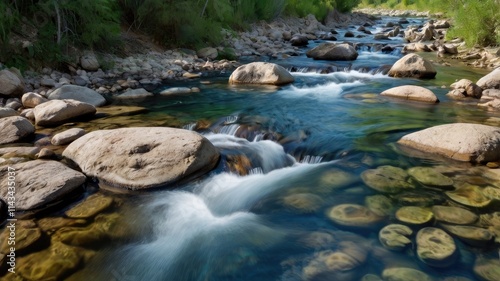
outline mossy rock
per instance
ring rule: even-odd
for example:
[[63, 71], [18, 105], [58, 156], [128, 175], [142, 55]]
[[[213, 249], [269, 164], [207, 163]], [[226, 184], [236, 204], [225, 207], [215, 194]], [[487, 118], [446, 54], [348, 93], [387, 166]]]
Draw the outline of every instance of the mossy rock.
[[381, 229], [379, 233], [379, 240], [384, 247], [390, 250], [395, 251], [401, 251], [407, 248], [412, 242], [409, 238], [414, 232], [407, 226], [399, 224], [390, 224]]
[[72, 219], [60, 217], [47, 217], [41, 219], [37, 221], [38, 226], [40, 227], [42, 231], [47, 233], [50, 235], [52, 234], [59, 229], [63, 227], [79, 226], [83, 226], [87, 223], [86, 220], [80, 219]]
[[500, 188], [495, 187], [491, 186], [486, 186], [482, 191], [483, 194], [488, 198], [492, 200], [500, 201]]
[[287, 196], [283, 198], [283, 205], [303, 213], [311, 213], [317, 211], [321, 207], [323, 203], [323, 199], [316, 195], [309, 193], [298, 193], [296, 194], [292, 194]]
[[404, 190], [416, 188], [413, 185], [407, 182], [408, 175], [405, 170], [400, 168], [386, 165], [387, 166], [381, 166], [377, 168], [364, 171], [361, 175], [361, 177], [366, 185], [380, 192], [387, 193], [396, 193], [400, 192]]
[[392, 214], [395, 208], [393, 204], [391, 199], [386, 196], [382, 195], [375, 195], [371, 196], [367, 196], [365, 199], [365, 204], [367, 208], [375, 214], [379, 216], [387, 216]]
[[433, 213], [429, 209], [413, 206], [406, 206], [402, 207], [396, 211], [396, 218], [400, 221], [407, 224], [414, 225], [423, 225], [428, 223], [432, 221], [433, 217]]
[[330, 191], [347, 187], [360, 179], [357, 176], [353, 174], [337, 168], [333, 168], [324, 172], [320, 177], [319, 184], [320, 190], [324, 190], [330, 192]]
[[445, 206], [433, 206], [432, 211], [436, 219], [436, 220], [447, 223], [454, 224], [466, 225], [475, 223], [479, 217], [474, 213], [468, 210], [461, 208], [457, 207]]
[[382, 274], [383, 280], [388, 281], [433, 281], [433, 280], [430, 276], [423, 272], [412, 268], [396, 267], [398, 268], [393, 268], [385, 269]]
[[500, 280], [500, 261], [497, 259], [493, 259], [477, 258], [473, 268], [473, 270], [477, 278], [483, 281], [496, 281]]
[[336, 240], [334, 236], [331, 234], [327, 232], [316, 231], [306, 235], [305, 237], [301, 239], [301, 243], [308, 247], [316, 249], [326, 248], [333, 244]]
[[465, 183], [457, 186], [456, 190], [446, 192], [446, 195], [453, 201], [458, 203], [469, 207], [480, 208], [488, 206], [490, 204], [491, 200], [483, 194], [481, 187]]
[[328, 216], [331, 220], [340, 225], [344, 226], [353, 227], [368, 228], [373, 227], [380, 223], [383, 217], [377, 215], [372, 212], [367, 208], [361, 205], [353, 204], [343, 204], [332, 207], [328, 212]]
[[443, 188], [448, 188], [452, 187], [453, 183], [452, 179], [438, 172], [434, 169], [429, 167], [415, 167], [408, 169], [408, 174], [416, 180], [422, 184], [425, 185]]
[[[18, 253], [23, 252], [29, 251], [31, 247], [33, 247], [39, 243], [42, 237], [42, 232], [33, 221], [29, 220], [18, 220], [15, 224], [15, 248]], [[0, 252], [5, 254], [10, 252], [10, 248], [14, 246], [8, 244], [8, 239], [10, 235], [10, 229], [4, 228], [0, 236], [1, 245]]]
[[429, 207], [437, 204], [441, 204], [445, 202], [446, 198], [442, 195], [437, 193], [433, 193], [421, 190], [416, 191], [409, 191], [398, 194], [392, 196], [395, 200], [395, 201], [401, 205], [405, 205], [425, 207]]
[[472, 226], [467, 226], [447, 225], [443, 224], [442, 226], [444, 229], [464, 242], [475, 247], [484, 247], [490, 244], [494, 237], [492, 233], [486, 229]]
[[69, 217], [76, 219], [86, 219], [91, 218], [105, 210], [110, 207], [113, 203], [113, 199], [109, 197], [103, 195], [99, 193], [97, 193], [87, 197], [86, 199], [64, 213]]
[[438, 228], [432, 227], [427, 227], [420, 230], [417, 234], [416, 241], [418, 258], [428, 265], [434, 267], [447, 267], [451, 265], [456, 261], [457, 253], [457, 247], [452, 237], [444, 231]]

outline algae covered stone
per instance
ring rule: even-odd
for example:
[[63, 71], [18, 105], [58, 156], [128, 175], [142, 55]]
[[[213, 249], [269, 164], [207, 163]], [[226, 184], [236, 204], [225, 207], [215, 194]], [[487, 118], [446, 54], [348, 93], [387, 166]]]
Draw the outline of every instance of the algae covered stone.
[[475, 223], [479, 217], [474, 213], [468, 210], [462, 208], [449, 206], [433, 206], [432, 211], [436, 219], [436, 220], [447, 223], [464, 225], [471, 224]]
[[99, 193], [88, 196], [83, 202], [78, 204], [69, 210], [64, 213], [70, 218], [81, 219], [85, 219], [93, 217], [104, 210], [110, 207], [113, 203], [113, 199], [109, 197], [103, 195]]
[[417, 248], [417, 254], [420, 260], [432, 267], [446, 267], [451, 265], [455, 262], [457, 249], [455, 242], [451, 236], [441, 229], [433, 227], [427, 227], [420, 230], [417, 234], [416, 240]]
[[478, 208], [485, 207], [490, 204], [491, 200], [483, 194], [481, 187], [474, 185], [469, 184], [465, 183], [457, 186], [456, 190], [446, 192], [446, 195], [452, 200], [463, 205], [470, 207], [474, 207]]
[[343, 204], [332, 207], [328, 212], [328, 216], [331, 220], [340, 225], [352, 227], [368, 227], [366, 228], [372, 227], [378, 224], [384, 218], [376, 215], [367, 208], [361, 205], [353, 204]]
[[480, 257], [475, 262], [473, 270], [475, 274], [480, 280], [489, 281], [496, 281], [500, 280], [500, 261], [497, 259], [488, 259]]
[[408, 170], [408, 174], [422, 184], [431, 186], [442, 187], [449, 187], [453, 185], [453, 180], [450, 178], [438, 172], [434, 168], [428, 167], [414, 167], [409, 169]]
[[433, 212], [428, 209], [415, 206], [404, 206], [396, 211], [396, 218], [400, 221], [412, 225], [422, 225], [430, 222], [433, 218]]
[[478, 247], [483, 247], [489, 244], [493, 239], [493, 234], [489, 231], [485, 229], [473, 226], [446, 225], [444, 224], [441, 226], [447, 231], [461, 240], [470, 245]]
[[381, 229], [379, 233], [379, 240], [384, 247], [390, 250], [397, 251], [401, 251], [408, 247], [412, 243], [409, 237], [412, 235], [413, 231], [407, 226], [399, 224], [390, 224]]
[[411, 189], [415, 187], [407, 182], [408, 175], [405, 170], [400, 168], [386, 165], [377, 168], [364, 171], [361, 175], [361, 177], [366, 185], [378, 191], [385, 193], [396, 193], [406, 189]]
[[385, 269], [382, 274], [383, 280], [388, 281], [432, 281], [433, 279], [428, 275], [421, 271], [411, 268], [396, 267], [394, 268]]
[[379, 216], [386, 216], [391, 215], [394, 209], [394, 206], [391, 199], [386, 196], [382, 195], [373, 195], [365, 198], [365, 204], [368, 209], [374, 213]]
[[287, 207], [306, 213], [314, 212], [318, 210], [322, 206], [323, 202], [322, 198], [316, 195], [309, 193], [299, 193], [293, 194], [287, 196], [283, 198], [283, 204]]

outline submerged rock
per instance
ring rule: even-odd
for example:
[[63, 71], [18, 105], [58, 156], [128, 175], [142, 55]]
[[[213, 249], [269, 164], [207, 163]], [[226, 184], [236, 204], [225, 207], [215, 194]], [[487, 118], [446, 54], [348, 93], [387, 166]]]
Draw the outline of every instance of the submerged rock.
[[334, 222], [338, 224], [343, 226], [364, 228], [368, 228], [376, 226], [384, 218], [376, 215], [367, 208], [361, 205], [353, 204], [341, 204], [339, 205], [335, 206], [328, 211], [328, 217]]
[[415, 167], [408, 169], [408, 174], [414, 178], [422, 184], [431, 186], [440, 187], [451, 187], [453, 184], [453, 180], [450, 178], [438, 172], [434, 168], [428, 167]]
[[70, 218], [81, 219], [87, 219], [93, 217], [103, 211], [110, 207], [113, 203], [113, 199], [109, 197], [103, 195], [99, 193], [88, 196], [86, 199], [64, 213]]
[[217, 164], [219, 157], [219, 152], [206, 138], [194, 132], [180, 129], [161, 127], [137, 127], [135, 128], [125, 128], [113, 130], [103, 130], [91, 132], [71, 143], [63, 152], [63, 156], [75, 162], [86, 175], [96, 177], [108, 185], [127, 188], [134, 190], [154, 188], [199, 176], [211, 170]]
[[374, 213], [379, 216], [387, 216], [392, 214], [394, 209], [394, 206], [391, 199], [383, 195], [372, 195], [374, 196], [369, 196], [365, 198], [365, 204], [368, 209]]
[[129, 89], [120, 94], [114, 97], [117, 99], [133, 99], [144, 98], [153, 96], [154, 95], [143, 88], [140, 88], [136, 89]]
[[397, 167], [389, 166], [381, 166], [377, 168], [364, 171], [361, 175], [361, 177], [366, 185], [378, 191], [386, 193], [396, 193], [406, 189], [410, 189], [415, 188], [411, 184], [407, 182], [408, 175], [405, 170]]
[[379, 233], [379, 240], [384, 247], [390, 250], [397, 251], [401, 251], [408, 247], [412, 242], [409, 238], [414, 232], [408, 227], [404, 225], [398, 224], [390, 224], [381, 229]]
[[396, 213], [396, 218], [400, 221], [412, 225], [423, 225], [428, 223], [434, 218], [433, 214], [430, 210], [423, 208], [415, 206], [404, 206], [399, 209]]
[[347, 61], [356, 60], [358, 56], [356, 49], [352, 46], [348, 44], [344, 43], [340, 44], [332, 43], [323, 43], [310, 50], [306, 53], [307, 57], [312, 57], [313, 59], [322, 60]]
[[469, 207], [478, 208], [485, 207], [490, 204], [491, 200], [482, 193], [481, 187], [474, 185], [469, 184], [465, 183], [457, 186], [456, 190], [446, 192], [446, 195], [452, 200], [456, 202]]
[[416, 240], [418, 257], [426, 264], [433, 267], [447, 267], [451, 265], [455, 262], [457, 248], [453, 239], [453, 238], [444, 231], [438, 228], [431, 227], [427, 227], [420, 230], [417, 234]]
[[493, 238], [493, 234], [489, 231], [485, 229], [477, 227], [471, 226], [458, 226], [442, 224], [442, 227], [447, 231], [461, 240], [470, 245], [477, 247], [484, 247], [488, 245], [492, 242]]
[[437, 73], [432, 63], [428, 61], [420, 56], [415, 54], [408, 54], [399, 60], [393, 65], [389, 71], [389, 76], [394, 77], [411, 77], [424, 79], [427, 78], [434, 78]]
[[496, 281], [500, 280], [500, 261], [497, 259], [487, 259], [482, 257], [478, 257], [475, 262], [474, 267], [473, 269], [475, 274], [480, 280], [489, 281]]
[[500, 128], [480, 124], [458, 123], [440, 125], [436, 126], [403, 136], [398, 143], [415, 149], [448, 157], [459, 161], [478, 162], [487, 162], [500, 160]]
[[[41, 230], [37, 226], [33, 221], [27, 220], [19, 220], [15, 222], [16, 227], [15, 229], [15, 248], [18, 254], [22, 252], [24, 253], [27, 251], [33, 251], [31, 248], [35, 249], [37, 243], [41, 240], [42, 234]], [[0, 251], [2, 253], [9, 253], [10, 249], [13, 245], [8, 244], [8, 239], [10, 232], [6, 227], [0, 235], [1, 246]]]
[[479, 217], [471, 211], [461, 208], [457, 207], [445, 206], [432, 206], [432, 210], [436, 219], [436, 220], [447, 223], [456, 224], [462, 224], [466, 225], [475, 223]]
[[283, 67], [273, 63], [261, 62], [255, 62], [246, 64], [239, 67], [233, 72], [229, 78], [229, 84], [261, 84], [282, 85], [291, 83], [295, 80], [293, 76]]
[[35, 128], [29, 120], [25, 118], [18, 116], [14, 116], [10, 117], [0, 118], [0, 145], [5, 144], [16, 142], [31, 135], [35, 132]]
[[283, 198], [283, 203], [286, 207], [290, 207], [301, 212], [308, 213], [317, 211], [322, 206], [323, 202], [322, 198], [316, 195], [309, 193], [300, 193], [296, 194], [289, 195]]
[[440, 101], [433, 92], [423, 87], [410, 85], [400, 86], [389, 89], [381, 93], [380, 95], [385, 96], [401, 99], [430, 103], [437, 103]]
[[391, 268], [383, 270], [382, 276], [385, 281], [433, 281], [433, 279], [429, 276], [423, 272], [412, 268], [394, 267], [396, 268]]

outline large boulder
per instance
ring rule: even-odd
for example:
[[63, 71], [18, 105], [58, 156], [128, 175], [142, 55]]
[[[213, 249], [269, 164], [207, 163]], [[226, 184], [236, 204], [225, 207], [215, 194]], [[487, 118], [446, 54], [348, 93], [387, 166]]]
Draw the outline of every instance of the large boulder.
[[357, 60], [358, 54], [354, 47], [348, 44], [344, 43], [340, 44], [330, 43], [323, 43], [314, 48], [310, 50], [306, 53], [307, 57], [312, 57], [313, 59], [324, 60], [348, 61], [353, 60]]
[[97, 58], [93, 52], [86, 52], [85, 54], [80, 57], [80, 63], [83, 69], [89, 71], [96, 71], [98, 70], [100, 66], [99, 62]]
[[96, 107], [103, 106], [106, 102], [105, 98], [101, 95], [95, 91], [89, 88], [75, 85], [65, 85], [55, 90], [47, 97], [51, 100], [71, 99], [90, 104]]
[[427, 60], [416, 54], [409, 54], [398, 60], [389, 71], [389, 76], [394, 77], [403, 77], [426, 78], [434, 78], [437, 73], [432, 63]]
[[448, 157], [459, 161], [482, 162], [496, 161], [500, 160], [500, 128], [486, 125], [463, 123], [454, 123], [435, 126], [403, 136], [398, 143], [415, 149]]
[[405, 85], [407, 86], [402, 86], [391, 88], [381, 93], [382, 96], [387, 96], [395, 98], [408, 100], [415, 101], [430, 103], [439, 103], [439, 100], [433, 92], [423, 87], [410, 85]]
[[9, 70], [5, 69], [0, 71], [0, 95], [3, 95], [17, 97], [22, 95], [24, 91], [24, 84], [22, 80], [14, 73]]
[[138, 127], [112, 130], [103, 130], [91, 132], [71, 143], [63, 152], [63, 156], [75, 162], [87, 176], [96, 177], [106, 184], [135, 190], [153, 188], [175, 183], [181, 180], [201, 175], [211, 170], [217, 164], [219, 157], [219, 152], [208, 140], [195, 132], [179, 129], [160, 127]]
[[58, 125], [67, 121], [75, 118], [88, 116], [96, 114], [96, 108], [92, 105], [87, 103], [81, 102], [74, 100], [68, 99], [66, 100], [53, 100], [43, 103], [39, 105], [34, 108], [35, 121], [36, 125], [45, 126], [53, 126]]
[[[35, 209], [60, 200], [77, 189], [85, 182], [86, 178], [82, 173], [73, 170], [61, 163], [56, 161], [51, 161], [36, 160], [17, 164], [8, 167], [6, 166], [0, 167], [0, 178], [1, 182], [7, 182], [7, 178], [12, 175], [8, 172], [15, 173], [16, 192], [15, 196], [16, 200], [16, 210], [23, 211]], [[7, 201], [8, 193], [8, 184], [0, 185], [0, 195], [2, 200]]]
[[477, 81], [477, 83], [476, 84], [484, 90], [485, 89], [500, 89], [500, 68], [497, 68]]
[[308, 45], [308, 43], [309, 39], [306, 36], [302, 35], [295, 35], [289, 40], [292, 46], [304, 46]]
[[20, 140], [34, 133], [35, 129], [31, 122], [27, 119], [19, 116], [14, 116], [10, 117], [0, 118], [0, 145], [3, 144], [12, 143]]
[[229, 84], [261, 84], [282, 85], [291, 83], [295, 80], [293, 76], [284, 68], [278, 65], [273, 63], [261, 62], [254, 62], [252, 63], [246, 64], [239, 67], [232, 73], [229, 79]]

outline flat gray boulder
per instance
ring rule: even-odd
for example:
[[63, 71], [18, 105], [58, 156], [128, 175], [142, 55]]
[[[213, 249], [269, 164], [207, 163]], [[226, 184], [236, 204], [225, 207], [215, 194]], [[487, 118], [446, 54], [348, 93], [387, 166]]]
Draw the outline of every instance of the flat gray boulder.
[[4, 95], [14, 97], [18, 97], [22, 95], [24, 91], [24, 84], [22, 80], [14, 73], [9, 70], [5, 69], [0, 71], [0, 95]]
[[323, 43], [314, 48], [310, 50], [306, 53], [307, 57], [312, 57], [313, 59], [320, 60], [348, 61], [357, 60], [358, 54], [354, 47], [348, 44], [344, 43], [340, 44], [332, 43]]
[[[17, 164], [11, 166], [15, 171], [16, 192], [15, 196], [16, 200], [16, 210], [21, 211], [32, 210], [63, 199], [67, 195], [71, 193], [81, 186], [87, 178], [81, 173], [71, 169], [59, 162], [55, 161], [36, 160]], [[7, 165], [0, 168], [0, 182], [6, 182], [9, 175], [9, 171]], [[8, 191], [7, 184], [0, 185], [0, 195], [2, 200], [6, 201], [8, 196]]]
[[139, 88], [137, 89], [130, 89], [114, 97], [117, 99], [135, 99], [149, 97], [153, 96], [154, 95], [143, 88]]
[[246, 64], [239, 67], [232, 73], [229, 79], [229, 84], [261, 84], [282, 85], [291, 83], [295, 80], [293, 76], [283, 67], [273, 63], [261, 62], [255, 62]]
[[0, 118], [0, 144], [6, 144], [15, 142], [27, 137], [35, 132], [35, 129], [31, 122], [27, 119], [19, 116], [14, 116], [10, 117]]
[[500, 128], [486, 125], [463, 123], [456, 123], [452, 124], [447, 124], [436, 126], [409, 134], [402, 137], [398, 142], [399, 144], [430, 153], [437, 154], [461, 161], [476, 162], [487, 162], [500, 160]]
[[440, 101], [433, 92], [423, 87], [417, 86], [407, 85], [405, 86], [400, 86], [389, 89], [381, 93], [382, 96], [386, 96], [394, 98], [429, 103], [437, 103]]
[[102, 106], [106, 104], [106, 101], [104, 97], [95, 91], [89, 88], [75, 85], [65, 85], [53, 91], [49, 96], [49, 100], [56, 100], [71, 99], [90, 104], [96, 107]]
[[52, 137], [51, 142], [54, 145], [64, 145], [68, 144], [82, 136], [86, 133], [84, 129], [78, 128], [72, 128], [65, 131], [61, 132], [57, 134]]
[[1, 108], [0, 109], [0, 118], [2, 118], [14, 116], [18, 116], [20, 114], [17, 111], [11, 108], [5, 107]]
[[158, 127], [138, 127], [134, 128], [125, 128], [113, 130], [103, 130], [91, 132], [71, 143], [63, 152], [63, 156], [77, 164], [87, 176], [94, 177], [111, 186], [127, 188], [135, 190], [153, 188], [176, 183], [181, 180], [187, 179], [202, 175], [215, 167], [219, 158], [219, 152], [206, 138], [194, 132], [181, 129]]
[[476, 84], [484, 90], [487, 89], [500, 89], [500, 68], [497, 68], [477, 81], [477, 83]]
[[437, 72], [431, 62], [427, 60], [416, 54], [409, 54], [398, 60], [389, 71], [389, 76], [394, 77], [402, 77], [427, 78], [433, 78], [436, 76]]
[[35, 121], [36, 125], [45, 126], [53, 126], [58, 125], [67, 121], [75, 118], [88, 116], [96, 114], [96, 108], [92, 105], [87, 103], [81, 102], [74, 100], [68, 99], [66, 100], [53, 100], [43, 103], [39, 105], [34, 108]]

